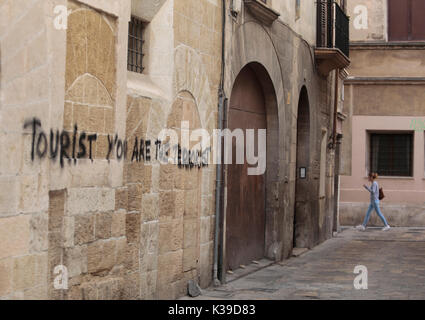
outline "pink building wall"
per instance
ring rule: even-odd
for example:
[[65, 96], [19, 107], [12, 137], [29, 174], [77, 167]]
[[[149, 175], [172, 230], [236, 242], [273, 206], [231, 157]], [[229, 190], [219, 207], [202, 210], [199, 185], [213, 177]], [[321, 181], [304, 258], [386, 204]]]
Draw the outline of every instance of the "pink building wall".
[[[340, 205], [340, 219], [341, 225], [352, 225], [362, 222], [369, 200], [369, 193], [363, 188], [363, 184], [368, 184], [367, 176], [368, 172], [368, 131], [409, 131], [412, 120], [419, 118], [417, 117], [371, 116], [353, 116], [352, 121], [352, 176], [341, 176]], [[385, 198], [381, 203], [384, 214], [392, 225], [399, 226], [425, 226], [425, 175], [424, 171], [425, 165], [425, 131], [413, 131], [414, 136], [413, 165], [413, 177], [379, 177], [378, 182], [384, 190]], [[379, 220], [375, 217], [371, 220], [372, 224], [379, 224]]]

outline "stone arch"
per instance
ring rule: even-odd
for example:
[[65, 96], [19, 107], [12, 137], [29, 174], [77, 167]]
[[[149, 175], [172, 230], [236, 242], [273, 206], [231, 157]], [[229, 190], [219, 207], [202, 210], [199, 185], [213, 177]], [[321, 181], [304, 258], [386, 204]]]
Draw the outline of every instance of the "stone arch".
[[216, 127], [215, 118], [215, 110], [216, 106], [211, 91], [207, 73], [201, 57], [194, 49], [183, 45], [180, 45], [175, 48], [174, 57], [175, 70], [173, 80], [173, 90], [175, 95], [183, 91], [190, 92], [195, 99], [198, 110], [202, 128], [206, 129], [210, 132]]
[[[179, 45], [175, 48], [174, 55], [173, 92], [175, 97], [180, 92], [188, 92], [192, 95], [197, 107], [201, 128], [207, 130], [212, 138], [213, 131], [217, 126], [217, 97], [215, 92], [212, 92], [211, 85], [206, 68], [200, 55], [193, 49], [184, 45]], [[212, 251], [212, 246], [214, 238], [214, 234], [215, 206], [215, 196], [214, 198], [216, 168], [212, 165], [201, 169], [202, 178], [201, 191], [202, 196], [201, 203], [201, 210], [202, 214], [201, 223], [201, 240], [202, 252], [200, 264], [201, 268], [200, 273], [200, 283], [201, 287], [207, 287], [211, 283], [212, 277], [212, 269], [213, 259], [212, 254], [205, 254]]]
[[115, 66], [116, 54], [116, 41], [115, 18], [111, 17], [106, 14], [79, 3], [70, 2], [69, 7], [72, 11], [68, 18], [68, 27], [66, 33], [66, 61], [65, 84], [64, 129], [68, 131], [74, 131], [74, 126], [78, 125], [78, 134], [83, 132], [94, 133], [98, 135], [94, 148], [94, 158], [100, 159], [105, 158], [107, 151], [107, 134], [114, 134], [115, 130], [116, 70]]
[[71, 4], [72, 11], [68, 18], [66, 61], [66, 91], [76, 79], [83, 74], [88, 73], [99, 80], [108, 91], [113, 100], [115, 100], [116, 76], [115, 64], [116, 56], [116, 42], [115, 27], [113, 22], [109, 21], [105, 15], [93, 9], [83, 6], [78, 6], [74, 9], [75, 4]]
[[[164, 286], [165, 290], [171, 291], [174, 287], [178, 287], [174, 294], [178, 296], [186, 294], [187, 280], [199, 281], [200, 274], [201, 244], [201, 223], [202, 175], [201, 168], [188, 165], [171, 163], [161, 165], [159, 169], [159, 196], [160, 200], [159, 225], [159, 238], [158, 251], [160, 264], [173, 265], [171, 274], [158, 274], [158, 283]], [[177, 132], [179, 138], [178, 142], [181, 146], [181, 130], [181, 121], [189, 121], [188, 133], [190, 137], [192, 131], [201, 128], [201, 122], [194, 96], [189, 91], [181, 91], [176, 96], [166, 121], [166, 127]], [[159, 298], [169, 297], [165, 291], [159, 293]], [[175, 146], [171, 146], [171, 156], [174, 156]], [[185, 151], [182, 146], [181, 154], [183, 159]], [[189, 148], [194, 147], [190, 144]]]

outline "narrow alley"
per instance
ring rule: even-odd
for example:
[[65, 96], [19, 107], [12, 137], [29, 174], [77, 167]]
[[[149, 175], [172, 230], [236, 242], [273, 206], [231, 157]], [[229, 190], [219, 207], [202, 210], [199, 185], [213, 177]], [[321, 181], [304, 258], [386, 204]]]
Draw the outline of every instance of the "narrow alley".
[[[220, 287], [204, 290], [202, 295], [197, 299], [230, 299], [234, 300], [269, 299], [273, 300], [300, 299], [375, 299], [424, 299], [425, 267], [423, 263], [425, 256], [425, 228], [395, 228], [383, 233], [380, 228], [370, 228], [364, 233], [351, 228], [347, 228], [333, 238], [298, 257], [294, 257], [284, 262], [272, 265]], [[353, 283], [358, 274], [354, 274], [355, 267], [360, 265], [365, 266], [368, 272], [368, 289], [356, 290]]]

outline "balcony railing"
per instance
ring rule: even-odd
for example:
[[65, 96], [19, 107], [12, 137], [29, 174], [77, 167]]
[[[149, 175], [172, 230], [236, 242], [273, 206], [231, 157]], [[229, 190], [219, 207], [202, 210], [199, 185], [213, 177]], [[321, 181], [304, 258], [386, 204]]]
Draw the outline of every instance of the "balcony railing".
[[349, 19], [339, 5], [332, 0], [317, 0], [317, 48], [338, 48], [349, 58]]

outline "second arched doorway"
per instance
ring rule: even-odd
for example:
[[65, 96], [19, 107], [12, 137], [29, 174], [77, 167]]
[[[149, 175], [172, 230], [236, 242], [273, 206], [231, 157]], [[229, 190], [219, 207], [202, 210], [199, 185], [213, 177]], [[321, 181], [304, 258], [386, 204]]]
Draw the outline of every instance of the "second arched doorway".
[[312, 222], [310, 202], [311, 197], [310, 188], [311, 178], [310, 155], [310, 111], [308, 94], [305, 85], [301, 90], [298, 105], [297, 126], [296, 171], [295, 205], [294, 216], [294, 224], [293, 247], [296, 248], [308, 248], [310, 245], [311, 229]]

